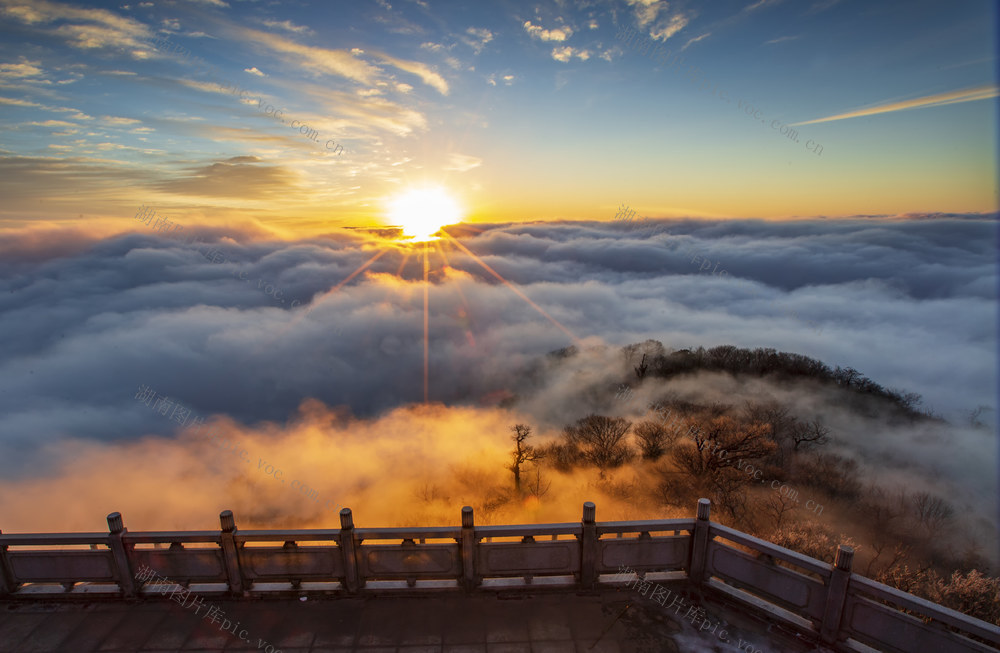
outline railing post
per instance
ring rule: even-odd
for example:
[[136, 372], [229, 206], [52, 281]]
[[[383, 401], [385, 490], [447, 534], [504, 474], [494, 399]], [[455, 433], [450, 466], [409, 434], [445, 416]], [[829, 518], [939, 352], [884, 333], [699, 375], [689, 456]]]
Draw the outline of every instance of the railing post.
[[821, 641], [827, 644], [834, 644], [838, 638], [843, 611], [846, 603], [848, 585], [850, 580], [854, 551], [852, 547], [842, 544], [838, 548], [834, 566], [827, 590], [826, 603], [820, 633]]
[[477, 548], [477, 543], [475, 535], [473, 508], [465, 505], [462, 509], [462, 521], [461, 552], [463, 567], [463, 585], [466, 591], [472, 591], [478, 585], [475, 570], [475, 556]]
[[691, 582], [697, 586], [703, 582], [707, 560], [709, 536], [710, 499], [702, 498], [698, 500], [697, 517], [692, 535], [691, 554], [688, 571]]
[[109, 528], [108, 545], [111, 551], [119, 578], [119, 585], [126, 599], [136, 596], [136, 584], [131, 567], [127, 548], [124, 542], [124, 538], [127, 530], [123, 525], [122, 515], [118, 512], [114, 512], [106, 516]]
[[[15, 590], [14, 576], [10, 569], [7, 557], [7, 545], [0, 545], [0, 596], [5, 596], [9, 594], [13, 594]], [[0, 535], [2, 535], [2, 530], [0, 530]]]
[[244, 587], [240, 566], [238, 551], [235, 540], [235, 535], [237, 531], [234, 516], [231, 510], [225, 510], [220, 513], [221, 530], [220, 539], [230, 592], [234, 596], [243, 595]]
[[341, 508], [340, 513], [341, 528], [340, 533], [340, 548], [342, 552], [345, 580], [344, 585], [349, 593], [356, 593], [364, 584], [363, 579], [359, 579], [359, 574], [357, 560], [357, 553], [358, 545], [354, 528], [353, 515], [350, 508]]
[[596, 577], [597, 536], [596, 529], [596, 504], [588, 501], [583, 504], [581, 551], [580, 584], [583, 589], [593, 589]]

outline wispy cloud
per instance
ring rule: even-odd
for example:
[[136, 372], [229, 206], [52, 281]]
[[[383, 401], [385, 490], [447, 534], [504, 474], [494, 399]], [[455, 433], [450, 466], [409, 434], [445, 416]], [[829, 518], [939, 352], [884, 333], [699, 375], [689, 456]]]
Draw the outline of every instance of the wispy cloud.
[[465, 172], [481, 166], [483, 161], [481, 158], [471, 156], [457, 153], [450, 153], [448, 159], [448, 163], [443, 169], [449, 171]]
[[765, 42], [765, 45], [771, 44], [775, 44], [791, 40], [795, 40], [799, 38], [799, 36], [783, 36], [778, 38], [772, 39]]
[[657, 40], [661, 39], [665, 41], [670, 38], [675, 34], [685, 28], [689, 24], [689, 19], [686, 15], [680, 14], [674, 14], [666, 24], [661, 24], [651, 30], [650, 34], [651, 38]]
[[349, 51], [307, 46], [271, 33], [252, 29], [243, 29], [242, 34], [258, 43], [276, 52], [289, 56], [305, 67], [317, 73], [337, 75], [370, 86], [378, 75], [378, 69], [360, 60]]
[[44, 72], [39, 66], [39, 62], [31, 62], [22, 57], [19, 63], [14, 64], [10, 63], [6, 63], [0, 64], [0, 78], [17, 78], [21, 79], [41, 76]]
[[797, 126], [813, 124], [912, 109], [940, 106], [993, 98], [1000, 95], [1000, 88], [994, 84], [982, 85], [961, 90], [931, 95], [904, 101], [883, 104], [855, 111], [833, 115], [828, 117], [791, 124]]
[[130, 125], [139, 124], [142, 122], [139, 120], [130, 118], [113, 116], [103, 116], [101, 121], [108, 124], [117, 125]]
[[985, 57], [940, 67], [937, 70], [947, 70], [955, 68], [984, 63], [995, 61], [996, 56]]
[[689, 46], [702, 40], [706, 38], [711, 35], [711, 31], [701, 35], [690, 39], [686, 42], [684, 46], [682, 46], [680, 50], [682, 51], [686, 50]]
[[[309, 46], [271, 33], [250, 29], [243, 29], [242, 34], [260, 44], [286, 56], [303, 66], [319, 73], [339, 75], [370, 87], [382, 76], [382, 70], [360, 59], [367, 52], [362, 49], [340, 50]], [[427, 85], [437, 90], [443, 95], [449, 95], [449, 83], [432, 67], [422, 62], [402, 59], [374, 51], [370, 52], [385, 63], [403, 71], [417, 76]]]
[[46, 120], [48, 121], [26, 123], [31, 126], [58, 127], [77, 127], [78, 125], [69, 122], [56, 120]]
[[462, 37], [462, 41], [474, 50], [475, 54], [480, 54], [486, 44], [493, 40], [494, 36], [490, 30], [483, 28], [478, 28], [470, 27], [465, 31], [470, 37]]
[[449, 95], [449, 86], [446, 80], [430, 66], [421, 62], [396, 58], [383, 53], [378, 55], [382, 61], [399, 69], [417, 76], [427, 85], [437, 90], [443, 95]]
[[758, 0], [753, 4], [748, 6], [744, 11], [749, 12], [754, 11], [758, 9], [765, 8], [779, 4], [784, 0]]
[[280, 29], [295, 33], [308, 33], [312, 31], [309, 28], [305, 26], [294, 25], [290, 20], [279, 21], [273, 20], [263, 20], [261, 23], [268, 27]]
[[10, 98], [0, 97], [0, 104], [5, 104], [14, 107], [38, 107], [43, 106], [36, 102], [32, 102], [28, 100], [23, 100], [19, 98]]
[[29, 3], [16, 0], [0, 0], [0, 13], [36, 28], [57, 21], [65, 22], [50, 33], [64, 38], [69, 45], [82, 49], [113, 48], [125, 46], [139, 47], [141, 40], [149, 37], [149, 31], [146, 26], [135, 20], [121, 16], [103, 9], [84, 9], [45, 0], [33, 0]]

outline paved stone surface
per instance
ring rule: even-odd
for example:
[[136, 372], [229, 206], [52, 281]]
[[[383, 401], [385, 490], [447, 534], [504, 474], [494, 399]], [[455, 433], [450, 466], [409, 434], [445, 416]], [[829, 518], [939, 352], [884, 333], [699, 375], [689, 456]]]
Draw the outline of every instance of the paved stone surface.
[[[675, 612], [630, 591], [610, 590], [590, 593], [443, 594], [397, 597], [232, 600], [206, 599], [203, 606], [185, 606], [160, 598], [89, 603], [0, 601], [0, 652], [120, 653], [125, 652], [174, 653], [192, 651], [258, 651], [292, 653], [652, 653], [684, 651], [738, 651], [737, 632], [760, 651], [809, 651], [813, 648], [775, 639], [765, 624], [746, 619], [745, 615], [729, 614], [742, 625], [728, 625], [732, 639], [703, 634]], [[716, 620], [725, 611], [715, 610]]]

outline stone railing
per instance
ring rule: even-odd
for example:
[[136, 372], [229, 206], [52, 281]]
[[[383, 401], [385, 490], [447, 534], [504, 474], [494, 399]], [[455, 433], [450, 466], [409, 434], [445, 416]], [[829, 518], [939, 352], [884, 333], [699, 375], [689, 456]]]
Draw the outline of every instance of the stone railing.
[[[1000, 628], [852, 573], [853, 550], [840, 546], [833, 566], [710, 521], [708, 499], [701, 499], [696, 518], [597, 523], [595, 504], [585, 503], [581, 523], [474, 526], [472, 507], [463, 507], [461, 527], [397, 528], [355, 528], [351, 509], [340, 510], [340, 529], [280, 530], [238, 530], [231, 510], [220, 513], [221, 531], [159, 532], [128, 532], [119, 513], [108, 515], [109, 533], [35, 534], [0, 534], [0, 599], [128, 597], [145, 596], [180, 586], [198, 594], [238, 596], [377, 593], [390, 591], [463, 589], [471, 591], [519, 587], [592, 589], [617, 586], [624, 581], [623, 567], [662, 578], [685, 580], [699, 590], [719, 595], [743, 609], [754, 610], [815, 641], [846, 651], [874, 647], [884, 651], [992, 651], [1000, 647]], [[139, 569], [156, 571], [158, 582], [136, 580]]]

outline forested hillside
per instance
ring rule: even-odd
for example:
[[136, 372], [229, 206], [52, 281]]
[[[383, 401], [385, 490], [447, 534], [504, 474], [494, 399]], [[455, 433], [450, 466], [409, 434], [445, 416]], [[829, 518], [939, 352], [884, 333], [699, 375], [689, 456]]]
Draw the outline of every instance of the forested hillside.
[[[989, 576], [988, 528], [956, 509], [947, 497], [887, 470], [880, 460], [868, 460], [850, 445], [850, 435], [827, 422], [862, 424], [869, 432], [902, 433], [949, 427], [942, 420], [919, 411], [920, 396], [884, 387], [852, 368], [830, 367], [820, 361], [792, 353], [729, 346], [668, 351], [655, 340], [622, 348], [622, 367], [603, 388], [585, 390], [590, 401], [604, 409], [586, 413], [563, 426], [561, 435], [531, 444], [531, 424], [514, 425], [513, 490], [494, 499], [492, 509], [520, 495], [543, 496], [554, 476], [592, 471], [602, 492], [625, 502], [656, 506], [663, 513], [675, 517], [691, 513], [699, 497], [710, 498], [715, 520], [811, 556], [831, 562], [839, 542], [856, 547], [855, 571], [993, 623], [1000, 623], [1000, 580]], [[717, 386], [755, 379], [776, 393], [781, 388], [807, 397], [790, 404], [739, 391], [700, 401], [690, 385], [698, 374], [709, 374]], [[546, 362], [549, 375], [574, 362], [581, 352], [570, 348], [551, 353]], [[822, 394], [824, 403], [807, 401]]]

